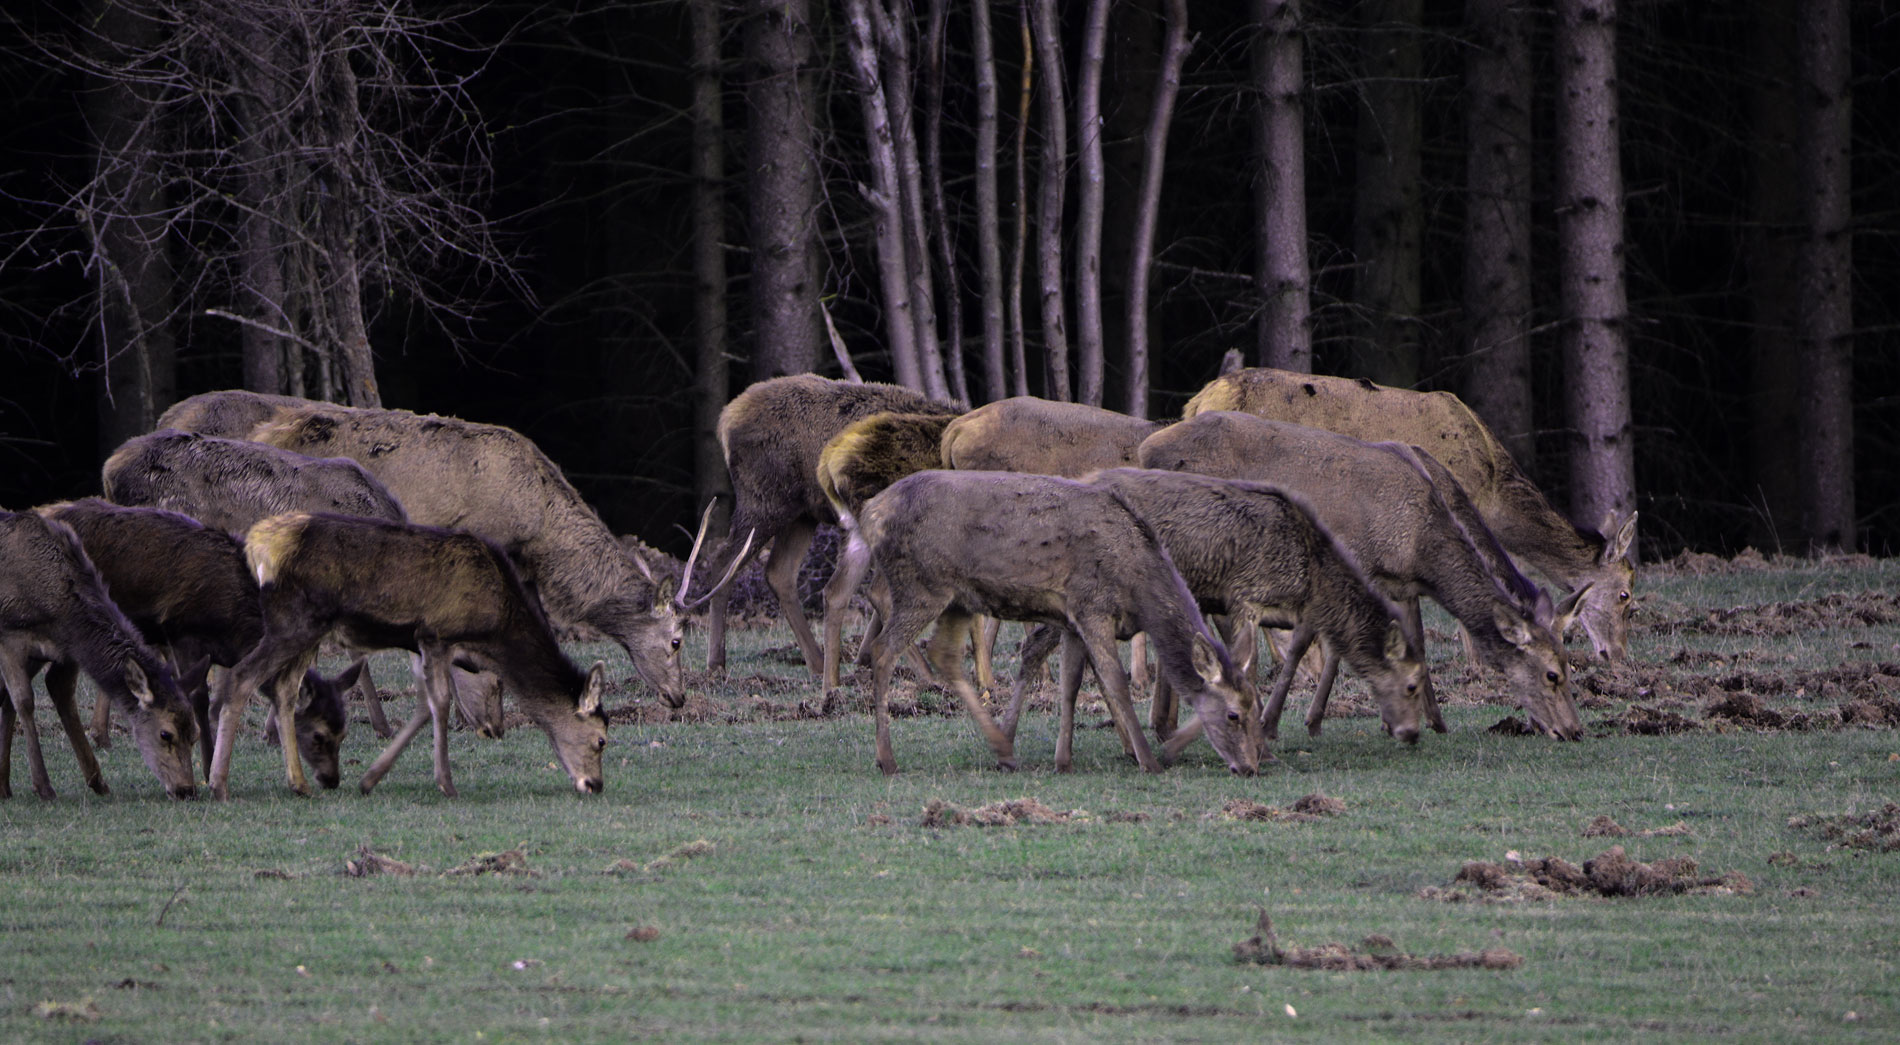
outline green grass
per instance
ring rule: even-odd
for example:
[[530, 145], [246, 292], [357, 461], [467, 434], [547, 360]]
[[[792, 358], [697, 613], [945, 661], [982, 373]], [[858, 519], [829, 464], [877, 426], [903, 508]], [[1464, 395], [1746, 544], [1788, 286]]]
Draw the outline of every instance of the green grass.
[[[817, 696], [783, 655], [785, 632], [742, 631], [727, 681], [694, 702], [706, 721], [616, 725], [603, 796], [574, 796], [540, 732], [518, 727], [500, 742], [453, 736], [458, 800], [434, 792], [425, 745], [409, 751], [372, 796], [352, 790], [376, 743], [362, 723], [352, 726], [344, 790], [298, 801], [280, 786], [277, 754], [248, 736], [237, 753], [230, 804], [167, 802], [125, 738], [102, 756], [113, 795], [89, 795], [55, 726], [45, 736], [58, 802], [20, 796], [0, 805], [0, 1041], [1237, 1041], [1893, 1040], [1900, 1035], [1900, 854], [1841, 849], [1786, 826], [1790, 815], [1868, 811], [1900, 796], [1900, 733], [1875, 730], [1603, 735], [1573, 746], [1485, 733], [1507, 709], [1475, 702], [1483, 682], [1445, 684], [1452, 731], [1405, 750], [1364, 717], [1329, 719], [1322, 739], [1287, 733], [1277, 764], [1252, 781], [1229, 777], [1203, 746], [1167, 775], [1145, 776], [1124, 761], [1111, 731], [1091, 728], [1078, 737], [1076, 773], [1057, 776], [1047, 710], [1030, 715], [1019, 740], [1025, 772], [997, 774], [961, 713], [897, 719], [898, 777], [877, 774], [868, 715], [780, 719], [766, 712]], [[1760, 574], [1647, 579], [1636, 652], [1664, 680], [1729, 668], [1668, 665], [1679, 649], [1708, 650], [1760, 672], [1893, 658], [1900, 625], [1748, 639], [1681, 628], [1706, 610], [1897, 587], [1891, 564], [1851, 570], [1822, 566]], [[1466, 860], [1555, 855], [1580, 863], [1619, 841], [1639, 860], [1690, 855], [1705, 873], [1744, 873], [1753, 894], [1449, 904], [1418, 899], [1420, 888], [1447, 885]], [[1375, 931], [1415, 954], [1508, 948], [1526, 959], [1517, 971], [1331, 973], [1235, 963], [1232, 952], [1266, 906], [1285, 946], [1357, 941]], [[1021, 796], [1090, 816], [1063, 825], [925, 828], [921, 810], [934, 799], [966, 807]], [[1305, 824], [1240, 822], [1216, 815], [1231, 798], [1284, 806], [1316, 790], [1345, 800], [1344, 816]], [[517, 848], [535, 876], [440, 876], [475, 856]], [[417, 877], [346, 877], [343, 867], [362, 847], [430, 869]], [[1686, 822], [1690, 835], [1616, 840], [1581, 836], [1597, 813], [1636, 829]], [[713, 851], [647, 866], [698, 839]], [[385, 686], [403, 683], [401, 660], [377, 664]], [[1584, 712], [1587, 724], [1615, 717], [1616, 704]], [[42, 1015], [42, 1002], [87, 1015]], [[955, 704], [926, 690], [924, 709]]]

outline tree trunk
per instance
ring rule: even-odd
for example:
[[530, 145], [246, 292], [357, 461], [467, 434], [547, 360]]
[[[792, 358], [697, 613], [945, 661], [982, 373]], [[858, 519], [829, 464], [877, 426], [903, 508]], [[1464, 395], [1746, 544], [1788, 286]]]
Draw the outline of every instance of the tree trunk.
[[872, 10], [866, 0], [844, 0], [850, 32], [848, 43], [849, 58], [856, 80], [865, 127], [873, 184], [859, 187], [870, 207], [877, 254], [876, 266], [885, 307], [887, 334], [897, 383], [911, 389], [924, 389], [923, 369], [912, 312], [910, 270], [907, 260], [898, 159], [881, 79]]
[[1033, 0], [1032, 18], [1038, 63], [1042, 66], [1041, 109], [1044, 123], [1039, 180], [1036, 253], [1040, 278], [1040, 313], [1047, 381], [1044, 397], [1065, 402], [1072, 398], [1067, 336], [1062, 228], [1067, 147], [1066, 107], [1061, 44], [1061, 27], [1054, 0]]
[[1304, 170], [1304, 49], [1302, 0], [1254, 0], [1257, 34], [1253, 48], [1253, 77], [1259, 97], [1255, 115], [1255, 143], [1258, 155], [1255, 183], [1256, 256], [1255, 289], [1260, 305], [1255, 352], [1260, 365], [1302, 372], [1312, 371], [1312, 335]]
[[1852, 550], [1857, 542], [1853, 464], [1852, 348], [1851, 107], [1848, 3], [1844, 0], [1810, 0], [1799, 12], [1795, 30], [1799, 114], [1797, 144], [1801, 238], [1797, 253], [1796, 341], [1802, 361], [1798, 395], [1804, 537], [1811, 552]]
[[1745, 495], [1757, 510], [1750, 541], [1773, 552], [1805, 548], [1799, 406], [1802, 363], [1794, 337], [1799, 294], [1796, 261], [1799, 252], [1801, 212], [1796, 147], [1799, 120], [1794, 49], [1797, 9], [1803, 0], [1758, 0], [1752, 47], [1755, 76], [1751, 112], [1750, 222], [1746, 243], [1749, 299], [1753, 312], [1750, 333], [1750, 381], [1748, 426], [1752, 452], [1753, 486]]
[[963, 353], [964, 340], [962, 298], [956, 256], [956, 246], [944, 186], [942, 148], [943, 91], [945, 75], [945, 39], [947, 28], [947, 0], [928, 0], [925, 41], [923, 49], [925, 124], [925, 168], [931, 226], [937, 250], [936, 257], [944, 279], [944, 364], [950, 398], [968, 405], [971, 401]]
[[317, 203], [327, 247], [327, 302], [333, 343], [321, 347], [334, 352], [340, 401], [356, 407], [381, 407], [362, 299], [362, 258], [371, 248], [362, 235], [360, 190], [366, 179], [361, 157], [360, 114], [357, 83], [348, 48], [338, 40], [326, 57], [327, 90], [324, 118], [330, 122], [329, 193]]
[[1465, 12], [1472, 40], [1466, 54], [1466, 148], [1468, 181], [1465, 218], [1464, 303], [1469, 354], [1462, 390], [1466, 403], [1495, 432], [1522, 471], [1535, 476], [1530, 339], [1533, 310], [1531, 274], [1531, 61], [1526, 11], [1513, 0], [1468, 0]]
[[694, 425], [696, 504], [703, 506], [724, 495], [711, 530], [725, 534], [730, 506], [730, 484], [716, 432], [718, 418], [729, 397], [726, 291], [724, 189], [724, 130], [720, 74], [719, 0], [689, 0], [692, 90], [693, 249], [696, 383]]
[[989, 0], [973, 0], [973, 45], [977, 106], [974, 197], [976, 202], [983, 372], [986, 401], [992, 401], [1009, 396], [1004, 353], [1004, 306], [1000, 200], [996, 165], [999, 116], [999, 100]]
[[925, 219], [925, 196], [912, 101], [914, 78], [909, 42], [913, 21], [910, 0], [892, 0], [893, 10], [886, 11], [878, 0], [870, 8], [884, 66], [890, 70], [883, 89], [897, 167], [898, 204], [904, 248], [904, 269], [909, 287], [910, 315], [922, 384], [916, 386], [937, 400], [949, 398], [937, 328], [930, 251]]
[[1558, 148], [1555, 201], [1558, 219], [1561, 338], [1571, 442], [1569, 462], [1572, 520], [1593, 527], [1611, 512], [1623, 515], [1635, 509], [1627, 337], [1628, 319], [1624, 269], [1624, 214], [1615, 69], [1616, 0], [1558, 0], [1555, 45], [1558, 76], [1556, 130]]
[[1104, 335], [1101, 252], [1105, 183], [1101, 89], [1110, 0], [1090, 0], [1085, 24], [1076, 103], [1079, 141], [1079, 192], [1074, 273], [1077, 308], [1077, 401], [1099, 407], [1102, 401], [1104, 369]]
[[[158, 111], [146, 103], [132, 80], [109, 79], [87, 95], [87, 118], [98, 136], [93, 172], [108, 200], [124, 201], [124, 205], [86, 213], [98, 314], [98, 353], [101, 379], [97, 405], [99, 453], [110, 454], [126, 439], [150, 431], [158, 415], [175, 398], [175, 341], [168, 324], [173, 306], [163, 192], [154, 172], [154, 160], [164, 149]], [[121, 5], [105, 2], [95, 14], [101, 49], [114, 52], [96, 58], [116, 65], [118, 52], [140, 53], [151, 45], [151, 22], [127, 14]]]
[[1167, 0], [1167, 29], [1149, 123], [1144, 138], [1143, 162], [1129, 266], [1126, 320], [1128, 388], [1124, 411], [1134, 417], [1148, 417], [1149, 352], [1148, 337], [1148, 294], [1168, 134], [1179, 89], [1181, 71], [1191, 44], [1188, 35], [1188, 10], [1186, 0]]
[[1362, 7], [1368, 22], [1363, 31], [1362, 103], [1355, 135], [1357, 170], [1354, 223], [1355, 302], [1359, 311], [1354, 341], [1352, 372], [1395, 387], [1416, 387], [1421, 371], [1418, 319], [1421, 302], [1421, 250], [1423, 221], [1420, 184], [1420, 109], [1422, 0], [1371, 0]]
[[815, 370], [826, 342], [817, 306], [822, 286], [820, 244], [816, 218], [819, 195], [815, 135], [817, 94], [809, 0], [755, 0], [748, 4], [744, 35], [748, 69], [747, 110], [748, 213], [753, 331], [753, 375], [756, 380]]
[[1026, 351], [1026, 318], [1023, 298], [1028, 234], [1027, 166], [1028, 162], [1027, 136], [1034, 79], [1035, 50], [1033, 46], [1029, 6], [1032, 0], [1020, 0], [1018, 10], [1022, 57], [1015, 154], [1014, 198], [1015, 208], [1007, 293], [1008, 336], [1015, 396], [1029, 395], [1028, 370]]
[[[1148, 153], [1146, 131], [1153, 117], [1166, 23], [1162, 0], [1116, 0], [1110, 18], [1102, 111], [1105, 176], [1101, 258], [1104, 359], [1109, 362], [1103, 401], [1125, 404], [1137, 393], [1145, 401], [1149, 389], [1129, 386], [1136, 377], [1128, 372], [1130, 345], [1127, 333], [1131, 274], [1141, 199], [1142, 171]], [[1157, 313], [1143, 316], [1145, 344], [1152, 344], [1160, 326]], [[1143, 386], [1149, 381], [1144, 360]]]

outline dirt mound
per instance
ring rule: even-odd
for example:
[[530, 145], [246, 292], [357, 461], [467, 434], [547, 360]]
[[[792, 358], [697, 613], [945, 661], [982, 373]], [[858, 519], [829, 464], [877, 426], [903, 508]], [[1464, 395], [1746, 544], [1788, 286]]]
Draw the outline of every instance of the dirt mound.
[[539, 877], [539, 873], [529, 869], [524, 851], [518, 848], [501, 852], [480, 854], [444, 872], [442, 876], [470, 876], [488, 874], [496, 874], [532, 877]]
[[1279, 946], [1268, 913], [1262, 908], [1258, 918], [1255, 935], [1234, 945], [1235, 961], [1328, 971], [1413, 971], [1476, 968], [1506, 970], [1519, 968], [1525, 959], [1510, 950], [1500, 949], [1450, 954], [1416, 955], [1396, 952], [1390, 938], [1377, 933], [1366, 936], [1358, 950], [1336, 942], [1309, 948]]
[[940, 800], [932, 800], [926, 804], [920, 823], [923, 827], [979, 826], [1009, 826], [1021, 824], [1057, 824], [1088, 820], [1088, 814], [1081, 810], [1060, 811], [1049, 808], [1034, 798], [1021, 798], [992, 803], [972, 809], [965, 809]]
[[1632, 837], [1680, 836], [1692, 834], [1684, 820], [1664, 827], [1637, 831], [1624, 827], [1607, 815], [1598, 815], [1587, 823], [1582, 833], [1584, 837]]
[[1329, 817], [1342, 815], [1347, 807], [1342, 800], [1319, 793], [1313, 793], [1298, 799], [1289, 810], [1244, 799], [1229, 800], [1217, 814], [1211, 814], [1210, 818], [1263, 822], [1299, 823], [1316, 821]]
[[1884, 853], [1900, 850], [1900, 803], [1889, 801], [1879, 810], [1861, 814], [1813, 814], [1791, 817], [1787, 825], [1792, 829], [1818, 835], [1829, 842], [1843, 847]]
[[358, 847], [356, 859], [346, 861], [344, 872], [349, 877], [364, 877], [383, 874], [408, 877], [427, 870], [423, 867], [398, 860], [375, 852], [367, 845]]
[[1678, 622], [1680, 630], [1716, 635], [1785, 636], [1831, 628], [1890, 625], [1900, 621], [1900, 594], [1875, 591], [1832, 593], [1816, 599], [1781, 602], [1708, 611], [1700, 617]]
[[1695, 861], [1687, 857], [1668, 858], [1651, 863], [1632, 860], [1618, 844], [1580, 866], [1558, 857], [1503, 862], [1467, 861], [1448, 887], [1427, 887], [1418, 893], [1419, 898], [1444, 902], [1510, 903], [1573, 896], [1627, 897], [1686, 893], [1753, 894], [1753, 882], [1736, 872], [1713, 876], [1700, 875]]

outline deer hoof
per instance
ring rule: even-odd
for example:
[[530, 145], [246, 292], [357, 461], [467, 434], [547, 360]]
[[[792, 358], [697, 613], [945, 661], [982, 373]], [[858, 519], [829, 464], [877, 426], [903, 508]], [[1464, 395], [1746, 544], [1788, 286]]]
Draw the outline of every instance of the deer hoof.
[[95, 749], [103, 750], [111, 748], [110, 733], [89, 733], [92, 744]]
[[999, 771], [1012, 773], [1017, 771], [1018, 767], [1018, 762], [1012, 758], [998, 761], [997, 767]]

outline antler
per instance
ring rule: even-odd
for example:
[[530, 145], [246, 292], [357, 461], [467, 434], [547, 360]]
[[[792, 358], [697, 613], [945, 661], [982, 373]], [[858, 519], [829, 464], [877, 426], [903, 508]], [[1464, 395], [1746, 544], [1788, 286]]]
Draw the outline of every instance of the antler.
[[725, 575], [700, 598], [689, 602], [688, 598], [697, 556], [701, 549], [717, 499], [713, 498], [707, 505], [697, 534], [686, 564], [681, 586], [673, 601], [680, 612], [693, 612], [705, 604], [729, 583], [742, 565], [747, 561], [757, 528], [750, 530], [741, 549], [733, 558]]

